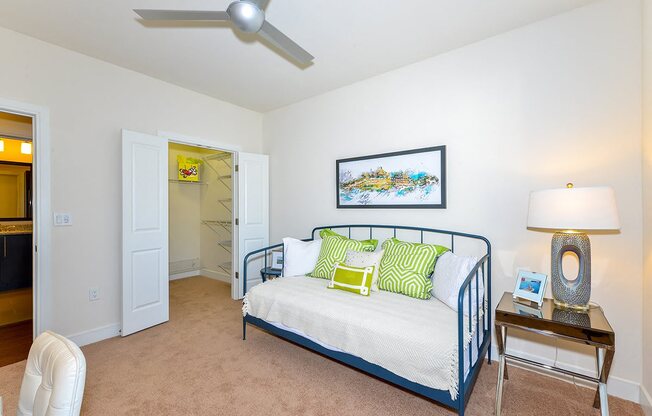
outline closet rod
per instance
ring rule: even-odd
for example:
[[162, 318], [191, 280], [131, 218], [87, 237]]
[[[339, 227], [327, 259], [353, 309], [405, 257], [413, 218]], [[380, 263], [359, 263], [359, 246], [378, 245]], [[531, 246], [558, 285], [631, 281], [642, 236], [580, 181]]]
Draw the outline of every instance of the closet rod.
[[204, 159], [209, 160], [220, 160], [225, 159], [231, 157], [231, 153], [218, 153], [220, 154], [209, 155], [204, 157]]

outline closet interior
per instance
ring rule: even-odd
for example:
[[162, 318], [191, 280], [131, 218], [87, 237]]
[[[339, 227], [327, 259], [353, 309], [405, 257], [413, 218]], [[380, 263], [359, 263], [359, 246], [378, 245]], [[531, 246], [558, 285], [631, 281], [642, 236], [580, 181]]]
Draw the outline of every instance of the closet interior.
[[231, 284], [233, 255], [233, 222], [234, 218], [233, 189], [233, 153], [175, 143], [169, 143], [169, 266], [170, 280], [198, 276], [204, 276]]

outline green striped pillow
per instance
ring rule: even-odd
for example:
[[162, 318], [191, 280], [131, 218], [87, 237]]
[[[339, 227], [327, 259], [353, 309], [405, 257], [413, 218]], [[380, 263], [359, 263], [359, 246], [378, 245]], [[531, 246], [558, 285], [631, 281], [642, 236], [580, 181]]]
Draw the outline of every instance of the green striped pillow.
[[420, 299], [427, 299], [431, 298], [432, 282], [429, 277], [433, 272], [436, 260], [441, 255], [450, 249], [439, 245], [404, 242], [392, 237], [383, 243], [384, 253], [380, 263], [379, 274], [379, 286], [381, 290], [404, 294], [408, 296]]
[[344, 237], [329, 229], [320, 231], [320, 236], [322, 239], [322, 243], [315, 269], [308, 276], [320, 278], [330, 279], [335, 263], [344, 262], [346, 258], [346, 254], [347, 250], [362, 251], [374, 251], [377, 245], [378, 241], [374, 239], [366, 240], [355, 240]]
[[331, 280], [327, 287], [330, 289], [337, 289], [351, 292], [365, 296], [369, 296], [371, 288], [375, 266], [359, 267], [348, 266], [343, 263], [335, 263], [333, 270]]

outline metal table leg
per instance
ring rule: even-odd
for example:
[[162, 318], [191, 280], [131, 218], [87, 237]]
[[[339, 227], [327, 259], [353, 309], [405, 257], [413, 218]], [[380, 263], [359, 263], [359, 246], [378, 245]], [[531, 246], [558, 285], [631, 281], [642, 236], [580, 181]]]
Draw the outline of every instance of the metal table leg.
[[507, 374], [505, 358], [505, 352], [507, 332], [507, 328], [497, 324], [495, 326], [496, 331], [497, 345], [499, 357], [498, 364], [498, 381], [496, 390], [495, 413], [496, 416], [500, 416], [501, 412], [502, 395], [504, 380], [507, 378]]
[[608, 402], [607, 381], [614, 354], [614, 350], [610, 349], [596, 348], [596, 353], [599, 383], [594, 400], [593, 408], [600, 408], [601, 412], [601, 416], [608, 416], [609, 414]]

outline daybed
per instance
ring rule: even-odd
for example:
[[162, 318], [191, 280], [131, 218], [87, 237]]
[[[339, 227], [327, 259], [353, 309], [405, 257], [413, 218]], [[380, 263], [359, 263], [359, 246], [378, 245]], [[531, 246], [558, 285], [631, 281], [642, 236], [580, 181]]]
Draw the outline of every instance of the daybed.
[[414, 227], [379, 225], [337, 225], [314, 228], [308, 241], [314, 240], [316, 231], [326, 229], [347, 229], [350, 238], [352, 230], [372, 237], [384, 233], [396, 237], [398, 231], [403, 240], [409, 235], [417, 242], [445, 238], [450, 249], [454, 252], [461, 239], [471, 243], [464, 246], [481, 246], [483, 253], [462, 284], [457, 297], [457, 312], [437, 299], [421, 300], [399, 294], [381, 291], [367, 297], [358, 296], [338, 290], [325, 290], [329, 280], [303, 276], [278, 278], [246, 291], [247, 269], [255, 263], [267, 265], [268, 257], [272, 250], [283, 248], [283, 243], [250, 252], [244, 259], [243, 275], [246, 295], [243, 304], [243, 339], [246, 339], [246, 324], [250, 324], [443, 404], [452, 408], [462, 416], [486, 353], [490, 364], [491, 321], [491, 245], [485, 237], [463, 233]]

